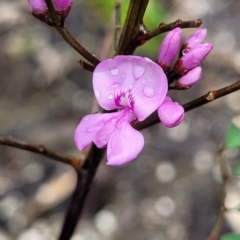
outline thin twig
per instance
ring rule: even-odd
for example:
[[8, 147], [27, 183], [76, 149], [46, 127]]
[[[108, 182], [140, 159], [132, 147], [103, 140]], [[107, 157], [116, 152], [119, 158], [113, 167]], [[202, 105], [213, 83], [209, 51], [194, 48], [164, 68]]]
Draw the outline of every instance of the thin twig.
[[49, 10], [51, 20], [53, 25], [66, 42], [82, 56], [91, 63], [95, 66], [100, 62], [96, 57], [84, 48], [81, 44], [77, 42], [75, 38], [70, 34], [65, 26], [62, 26], [62, 21], [60, 17], [56, 14], [54, 7], [51, 0], [45, 0]]
[[174, 22], [168, 24], [162, 23], [155, 29], [151, 31], [150, 31], [146, 34], [143, 37], [145, 41], [149, 40], [154, 37], [158, 36], [158, 35], [172, 30], [176, 28], [176, 27], [185, 28], [197, 28], [201, 26], [202, 24], [202, 20], [200, 19], [195, 20], [191, 21], [183, 21], [179, 19]]
[[12, 137], [6, 137], [0, 136], [0, 145], [4, 145], [13, 147], [25, 150], [32, 152], [51, 158], [55, 160], [72, 166], [75, 168], [79, 167], [81, 165], [81, 161], [75, 157], [62, 154], [48, 148], [42, 145], [36, 145], [19, 140], [16, 139]]
[[80, 64], [81, 68], [88, 71], [93, 72], [95, 68], [96, 67], [86, 62], [81, 59], [80, 58], [77, 62]]
[[223, 160], [222, 153], [223, 149], [220, 149], [217, 153], [217, 161], [219, 165], [221, 174], [222, 181], [221, 188], [220, 204], [219, 213], [211, 232], [207, 240], [218, 240], [222, 227], [222, 226], [224, 222], [226, 209], [225, 210], [225, 206], [226, 190], [227, 184], [229, 177], [224, 159]]
[[78, 168], [77, 171], [78, 176], [77, 180], [77, 184], [70, 202], [68, 210], [65, 216], [65, 218], [59, 239], [60, 240], [69, 240], [71, 237], [77, 224], [82, 211], [87, 196], [95, 174], [103, 156], [105, 152], [105, 149], [99, 149], [93, 144], [82, 168]]
[[115, 25], [114, 42], [114, 49], [116, 50], [119, 40], [121, 32], [121, 2], [118, 0], [116, 0], [115, 5]]
[[[204, 95], [198, 98], [183, 105], [185, 111], [189, 111], [199, 107], [215, 100], [231, 93], [236, 91], [240, 89], [240, 80], [226, 87], [216, 90], [211, 91]], [[142, 122], [138, 122], [134, 127], [139, 130], [141, 130], [154, 125], [160, 122], [160, 120], [156, 112], [155, 112], [144, 121]]]

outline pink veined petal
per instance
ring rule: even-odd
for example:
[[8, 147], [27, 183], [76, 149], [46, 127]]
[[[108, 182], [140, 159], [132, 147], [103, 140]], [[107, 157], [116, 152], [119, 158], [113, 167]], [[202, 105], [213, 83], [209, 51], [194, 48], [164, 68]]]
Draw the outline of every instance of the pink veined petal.
[[102, 113], [92, 114], [88, 115], [83, 118], [77, 127], [75, 131], [74, 136], [75, 143], [79, 150], [82, 150], [89, 146], [93, 140], [93, 139], [95, 135], [99, 130], [103, 128], [104, 125], [110, 121], [111, 121], [118, 117], [120, 113], [116, 112], [117, 113], [108, 113], [100, 114]]
[[181, 123], [182, 120], [184, 116], [184, 108], [176, 102], [166, 101], [159, 107], [158, 111], [158, 115], [163, 125], [169, 128], [174, 127]]
[[132, 69], [134, 65], [142, 59], [141, 57], [133, 56], [117, 56], [114, 58], [105, 60], [98, 64], [94, 71], [93, 76], [93, 85], [95, 96], [98, 101], [100, 106], [107, 110], [112, 110], [120, 107], [116, 103], [116, 98], [122, 93], [126, 93], [132, 86], [136, 80], [133, 75], [133, 71]]
[[109, 120], [105, 122], [104, 126], [95, 134], [93, 141], [99, 149], [100, 148], [105, 147], [107, 144], [112, 133], [120, 128], [121, 128], [122, 122], [127, 122], [129, 123], [136, 118], [132, 111], [128, 109], [124, 109], [120, 111], [116, 113], [115, 114], [113, 119], [113, 117]]
[[161, 67], [160, 67], [149, 59], [148, 58], [146, 66], [146, 70], [144, 74], [134, 85], [131, 91], [131, 95], [133, 104], [132, 108], [134, 113], [139, 121], [143, 121], [145, 119], [157, 109], [161, 105], [165, 98], [168, 90], [167, 78]]
[[106, 124], [105, 125], [105, 126], [98, 131], [95, 135], [93, 139], [93, 141], [98, 148], [102, 148], [106, 146], [112, 133], [116, 130], [116, 127], [114, 122], [110, 122]]
[[108, 143], [107, 150], [107, 164], [110, 165], [114, 165], [116, 166], [128, 163], [129, 162], [136, 158], [142, 149], [144, 145], [144, 139], [142, 134], [138, 131], [133, 128], [132, 127], [128, 122], [123, 121], [121, 125], [121, 128], [113, 133], [110, 138]]
[[[136, 56], [117, 56], [117, 57], [103, 61], [96, 67], [93, 76], [93, 86], [95, 95], [101, 107], [108, 110], [125, 107], [133, 110], [139, 121], [141, 121], [151, 114], [161, 103], [165, 97], [167, 90], [167, 79], [161, 68], [155, 63], [149, 59]], [[148, 104], [150, 103], [146, 110], [146, 104]]]

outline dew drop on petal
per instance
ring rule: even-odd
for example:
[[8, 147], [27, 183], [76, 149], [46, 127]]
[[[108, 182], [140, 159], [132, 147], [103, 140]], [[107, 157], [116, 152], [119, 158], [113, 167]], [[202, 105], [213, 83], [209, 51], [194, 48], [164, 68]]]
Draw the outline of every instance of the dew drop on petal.
[[150, 98], [154, 96], [155, 95], [155, 91], [154, 88], [147, 86], [145, 86], [143, 90], [144, 94], [148, 97]]
[[95, 89], [94, 92], [97, 99], [99, 99], [101, 95], [99, 90], [97, 89]]
[[133, 86], [134, 85], [129, 85], [129, 89], [131, 89]]
[[89, 126], [91, 127], [87, 128], [87, 132], [91, 133], [95, 132], [99, 130], [99, 126], [93, 125], [94, 126]]
[[196, 39], [195, 42], [198, 43], [199, 41], [200, 40]]
[[187, 54], [189, 51], [189, 49], [184, 49], [182, 52], [182, 54], [183, 56]]
[[110, 100], [113, 99], [113, 95], [111, 94], [109, 95], [108, 96], [109, 101]]
[[113, 69], [110, 71], [113, 76], [115, 76], [119, 74], [119, 70], [120, 69], [117, 68]]
[[110, 86], [109, 82], [108, 84], [107, 82], [106, 86]]
[[135, 78], [135, 79], [139, 79], [144, 73], [146, 69], [143, 67], [139, 65], [134, 65], [133, 68], [133, 74]]
[[113, 87], [115, 88], [120, 86], [119, 82], [115, 81], [114, 83], [113, 81]]

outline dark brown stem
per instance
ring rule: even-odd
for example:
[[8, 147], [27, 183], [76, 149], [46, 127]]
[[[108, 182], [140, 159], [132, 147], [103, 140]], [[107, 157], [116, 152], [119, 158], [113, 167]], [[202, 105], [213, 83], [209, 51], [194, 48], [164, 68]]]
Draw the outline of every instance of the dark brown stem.
[[[194, 100], [183, 105], [185, 111], [189, 111], [193, 109], [197, 108], [210, 102], [229, 94], [236, 91], [240, 89], [240, 81], [237, 81], [237, 82], [226, 87], [222, 88], [218, 90], [211, 91], [201, 97], [198, 98]], [[135, 126], [136, 129], [141, 130], [154, 125], [160, 122], [160, 120], [156, 112], [155, 112], [144, 121], [142, 122], [138, 122]]]
[[120, 37], [121, 31], [121, 2], [118, 0], [116, 0], [115, 5], [115, 25], [114, 42], [114, 49], [116, 50]]
[[96, 67], [86, 62], [81, 59], [77, 61], [80, 65], [82, 68], [83, 69], [88, 71], [93, 72], [95, 68]]
[[92, 145], [88, 156], [85, 161], [85, 163], [82, 168], [78, 168], [77, 171], [77, 185], [74, 192], [70, 202], [68, 210], [65, 216], [65, 220], [64, 221], [62, 230], [60, 235], [59, 240], [69, 240], [71, 237], [78, 222], [80, 216], [82, 212], [84, 204], [97, 169], [105, 152], [105, 149], [99, 149], [94, 145]]
[[50, 15], [50, 18], [52, 22], [52, 24], [63, 38], [66, 42], [82, 56], [91, 63], [95, 66], [100, 62], [96, 57], [84, 48], [81, 44], [77, 42], [75, 38], [70, 34], [65, 26], [63, 26], [61, 18], [56, 14], [54, 7], [51, 0], [45, 0], [46, 3], [48, 7]]
[[32, 152], [51, 158], [55, 160], [72, 166], [75, 168], [81, 166], [81, 161], [75, 157], [62, 154], [45, 147], [46, 146], [40, 145], [36, 145], [32, 144], [19, 140], [15, 139], [12, 137], [6, 137], [0, 136], [0, 145], [4, 145], [13, 147], [25, 150]]
[[116, 50], [116, 55], [132, 54], [134, 52], [131, 48], [131, 43], [138, 35], [142, 24], [142, 20], [148, 4], [149, 0], [131, 0], [129, 6], [125, 23], [124, 24], [122, 32], [120, 38], [119, 43]]
[[183, 21], [179, 19], [174, 22], [168, 24], [162, 23], [155, 29], [149, 32], [143, 36], [142, 35], [142, 39], [146, 41], [151, 39], [151, 38], [155, 37], [160, 34], [170, 31], [176, 28], [176, 27], [185, 28], [197, 28], [201, 26], [203, 20], [199, 19], [192, 21]]

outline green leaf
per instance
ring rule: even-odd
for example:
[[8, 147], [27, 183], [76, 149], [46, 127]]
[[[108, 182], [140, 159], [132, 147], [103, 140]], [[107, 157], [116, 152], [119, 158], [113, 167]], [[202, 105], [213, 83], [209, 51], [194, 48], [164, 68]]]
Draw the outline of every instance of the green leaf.
[[230, 233], [222, 235], [220, 239], [223, 240], [240, 240], [240, 234], [234, 233]]
[[228, 148], [235, 148], [240, 146], [240, 115], [238, 116], [233, 118], [227, 129], [226, 133], [225, 142], [225, 147]]

